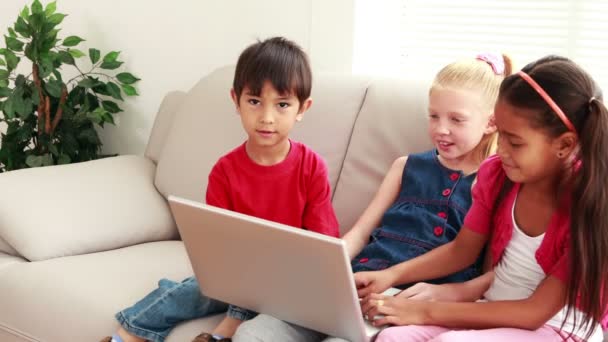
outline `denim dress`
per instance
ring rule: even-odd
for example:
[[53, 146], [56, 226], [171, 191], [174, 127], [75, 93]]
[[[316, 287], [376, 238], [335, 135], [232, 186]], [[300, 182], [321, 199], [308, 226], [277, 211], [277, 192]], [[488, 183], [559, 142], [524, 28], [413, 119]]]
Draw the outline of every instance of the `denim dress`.
[[[358, 256], [351, 261], [353, 272], [381, 270], [416, 257], [455, 239], [463, 224], [464, 218], [472, 203], [471, 189], [476, 173], [465, 176], [462, 171], [451, 170], [440, 164], [436, 150], [432, 150], [424, 153], [409, 155], [402, 176], [402, 187], [398, 197], [394, 203], [383, 215], [380, 226], [373, 231], [369, 242]], [[480, 259], [473, 266], [449, 276], [428, 281], [436, 284], [467, 281], [479, 275]], [[402, 284], [406, 287], [411, 284]]]

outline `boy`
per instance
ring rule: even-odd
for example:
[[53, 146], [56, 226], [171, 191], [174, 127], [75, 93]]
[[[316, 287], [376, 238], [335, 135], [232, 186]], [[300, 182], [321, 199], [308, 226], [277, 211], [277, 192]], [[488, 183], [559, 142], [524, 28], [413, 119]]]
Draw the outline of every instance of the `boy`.
[[[331, 194], [326, 166], [321, 157], [304, 145], [287, 138], [296, 121], [300, 121], [312, 102], [310, 98], [312, 75], [306, 54], [294, 43], [279, 36], [251, 45], [242, 52], [237, 62], [231, 95], [248, 137], [247, 141], [219, 159], [210, 173], [206, 197], [208, 204], [293, 226], [300, 227], [335, 237], [339, 236], [338, 223], [330, 201]], [[211, 333], [201, 333], [192, 342], [219, 341], [228, 341], [242, 321], [253, 318], [256, 313], [211, 299], [201, 294], [195, 278], [191, 277], [179, 283], [164, 279], [159, 282], [159, 287], [133, 306], [118, 313], [116, 317], [122, 326], [114, 337], [106, 337], [102, 342], [142, 342], [147, 340], [162, 342], [177, 323], [229, 310], [227, 316]]]

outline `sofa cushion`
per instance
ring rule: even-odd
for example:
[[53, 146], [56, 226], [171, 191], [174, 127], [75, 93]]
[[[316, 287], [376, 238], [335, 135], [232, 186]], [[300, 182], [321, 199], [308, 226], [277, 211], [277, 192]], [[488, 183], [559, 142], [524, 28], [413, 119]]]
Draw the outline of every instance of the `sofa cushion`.
[[146, 158], [138, 156], [122, 156], [81, 163], [50, 167], [27, 169], [5, 173], [0, 176], [0, 189], [11, 196], [0, 196], [0, 235], [22, 256], [29, 260], [42, 260], [62, 256], [82, 254], [113, 249], [144, 242], [177, 238], [177, 232], [165, 199], [156, 191], [153, 182], [155, 168], [153, 162]]
[[0, 237], [0, 253], [5, 253], [11, 255], [17, 255], [17, 251], [16, 251], [6, 241]]
[[338, 184], [332, 201], [341, 225], [341, 232], [344, 233], [351, 228], [371, 200], [392, 163], [397, 157], [426, 150], [432, 147], [427, 134], [427, 102], [430, 79], [426, 82], [418, 80], [395, 80], [386, 79], [372, 81], [354, 128]]
[[[113, 317], [116, 312], [134, 303], [156, 287], [158, 280], [164, 277], [178, 281], [193, 274], [183, 244], [179, 241], [163, 241], [143, 244], [111, 251], [25, 263], [16, 267], [10, 267], [4, 272], [0, 272], [0, 302], [2, 306], [0, 313], [0, 341], [12, 341], [7, 336], [13, 336], [14, 341], [98, 341], [104, 336], [110, 334], [118, 328], [118, 323]], [[188, 335], [192, 337], [215, 324], [221, 316], [216, 316], [209, 319], [192, 322], [186, 327], [179, 327], [173, 335]], [[170, 338], [166, 342], [181, 342], [191, 340]], [[87, 316], [83, 320], [83, 312]]]
[[27, 262], [25, 259], [15, 256], [3, 253], [0, 253], [0, 273], [4, 271], [10, 266], [14, 266], [15, 264], [20, 263]]
[[[160, 192], [166, 196], [176, 195], [199, 201], [204, 201], [208, 173], [219, 158], [243, 142], [246, 138], [234, 105], [229, 95], [234, 71], [234, 67], [224, 67], [213, 72], [199, 81], [189, 92], [176, 114], [159, 159], [155, 183]], [[332, 189], [335, 187], [346, 151], [353, 125], [362, 103], [368, 83], [367, 79], [332, 75], [318, 75], [313, 84], [313, 105], [302, 121], [295, 126], [291, 137], [306, 144], [323, 156], [328, 164]], [[315, 94], [319, 94], [319, 101], [315, 103]]]

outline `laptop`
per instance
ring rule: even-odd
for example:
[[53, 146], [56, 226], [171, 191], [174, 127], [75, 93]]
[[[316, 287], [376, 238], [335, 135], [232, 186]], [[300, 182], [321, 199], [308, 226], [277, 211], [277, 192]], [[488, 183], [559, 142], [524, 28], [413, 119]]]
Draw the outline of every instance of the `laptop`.
[[[363, 319], [345, 242], [340, 239], [215, 207], [170, 195], [169, 203], [201, 290], [205, 295], [218, 300], [272, 316], [291, 323], [355, 342], [367, 342], [378, 330]], [[389, 294], [394, 294], [399, 289], [390, 289]]]

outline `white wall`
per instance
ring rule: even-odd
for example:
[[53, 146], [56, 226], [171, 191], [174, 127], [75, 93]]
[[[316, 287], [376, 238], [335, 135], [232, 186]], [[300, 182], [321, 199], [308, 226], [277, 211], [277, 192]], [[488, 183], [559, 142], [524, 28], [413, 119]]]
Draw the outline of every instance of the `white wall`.
[[[57, 12], [68, 14], [61, 26], [60, 38], [72, 35], [77, 35], [88, 40], [78, 47], [86, 52], [90, 46], [100, 49], [102, 54], [111, 50], [120, 50], [124, 68], [143, 79], [138, 84], [139, 97], [130, 98], [120, 106], [126, 111], [119, 114], [116, 127], [108, 127], [103, 131], [104, 153], [141, 154], [145, 148], [157, 109], [164, 94], [171, 90], [188, 90], [203, 76], [218, 67], [228, 64], [234, 64], [241, 50], [259, 38], [281, 35], [296, 41], [308, 52], [315, 72], [324, 71], [351, 72], [353, 43], [353, 0], [261, 0], [257, 1], [241, 0], [173, 0], [160, 2], [145, 0], [107, 0], [103, 1], [59, 0]], [[12, 26], [23, 6], [32, 1], [16, 0], [0, 0], [0, 32], [6, 34], [6, 27]], [[4, 47], [3, 38], [0, 45]]]

